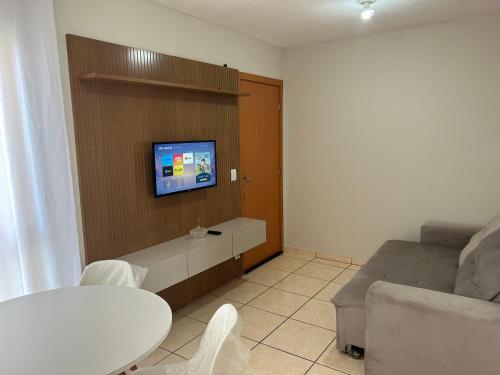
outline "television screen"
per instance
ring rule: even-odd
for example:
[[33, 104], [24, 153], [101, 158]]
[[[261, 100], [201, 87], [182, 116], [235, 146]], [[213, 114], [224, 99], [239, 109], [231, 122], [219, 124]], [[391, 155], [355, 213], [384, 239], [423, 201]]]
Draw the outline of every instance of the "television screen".
[[216, 143], [213, 141], [193, 141], [185, 142], [153, 143], [153, 158], [155, 178], [154, 188], [156, 197], [164, 196], [169, 194], [215, 186], [217, 181], [216, 170]]

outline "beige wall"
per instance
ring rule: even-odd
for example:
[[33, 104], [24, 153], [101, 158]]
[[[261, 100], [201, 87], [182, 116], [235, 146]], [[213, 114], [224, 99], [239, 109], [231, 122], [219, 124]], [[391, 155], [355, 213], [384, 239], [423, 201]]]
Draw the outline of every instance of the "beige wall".
[[[73, 126], [65, 40], [65, 34], [69, 33], [125, 45], [132, 46], [220, 65], [226, 63], [231, 67], [247, 72], [281, 79], [284, 50], [250, 37], [177, 12], [148, 0], [54, 0], [54, 4], [61, 66], [66, 115], [71, 152], [78, 213], [80, 213]], [[81, 244], [83, 244], [81, 224], [81, 217], [79, 217], [79, 231]]]
[[282, 76], [283, 49], [253, 38], [180, 13], [149, 0], [54, 0], [57, 26], [61, 52], [65, 52], [64, 34], [70, 33], [120, 44], [142, 48], [173, 55], [221, 65], [225, 63], [242, 71], [278, 78]]
[[450, 221], [482, 223], [500, 211], [500, 18], [486, 18], [363, 37], [306, 49], [287, 50], [285, 57], [285, 241], [287, 245], [323, 250], [365, 259], [371, 255], [384, 240], [391, 238], [417, 240], [420, 223], [429, 218]]

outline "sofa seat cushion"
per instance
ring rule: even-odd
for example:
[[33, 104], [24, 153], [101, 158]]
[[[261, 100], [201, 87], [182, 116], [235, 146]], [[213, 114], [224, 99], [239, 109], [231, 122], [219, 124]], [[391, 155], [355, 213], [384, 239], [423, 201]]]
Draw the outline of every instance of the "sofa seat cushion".
[[332, 301], [336, 306], [364, 307], [366, 293], [371, 284], [379, 280], [427, 289], [449, 293], [453, 293], [458, 269], [460, 249], [450, 248], [405, 241], [393, 240], [386, 242], [342, 289], [335, 295]]

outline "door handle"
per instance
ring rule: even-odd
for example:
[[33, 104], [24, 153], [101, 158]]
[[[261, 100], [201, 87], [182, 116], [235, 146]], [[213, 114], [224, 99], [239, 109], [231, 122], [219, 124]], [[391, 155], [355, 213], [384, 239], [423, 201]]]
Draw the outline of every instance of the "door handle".
[[246, 182], [250, 182], [252, 179], [252, 177], [248, 176], [244, 176], [243, 178], [242, 176], [242, 181]]

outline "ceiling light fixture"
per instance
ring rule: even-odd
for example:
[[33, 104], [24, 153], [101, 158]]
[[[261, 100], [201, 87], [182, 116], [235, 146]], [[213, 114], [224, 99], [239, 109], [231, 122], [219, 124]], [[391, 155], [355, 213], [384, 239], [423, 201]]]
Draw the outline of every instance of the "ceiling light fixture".
[[375, 11], [371, 7], [375, 2], [375, 0], [358, 0], [358, 3], [363, 7], [363, 11], [361, 13], [361, 17], [363, 20], [367, 20], [371, 19], [374, 15]]

